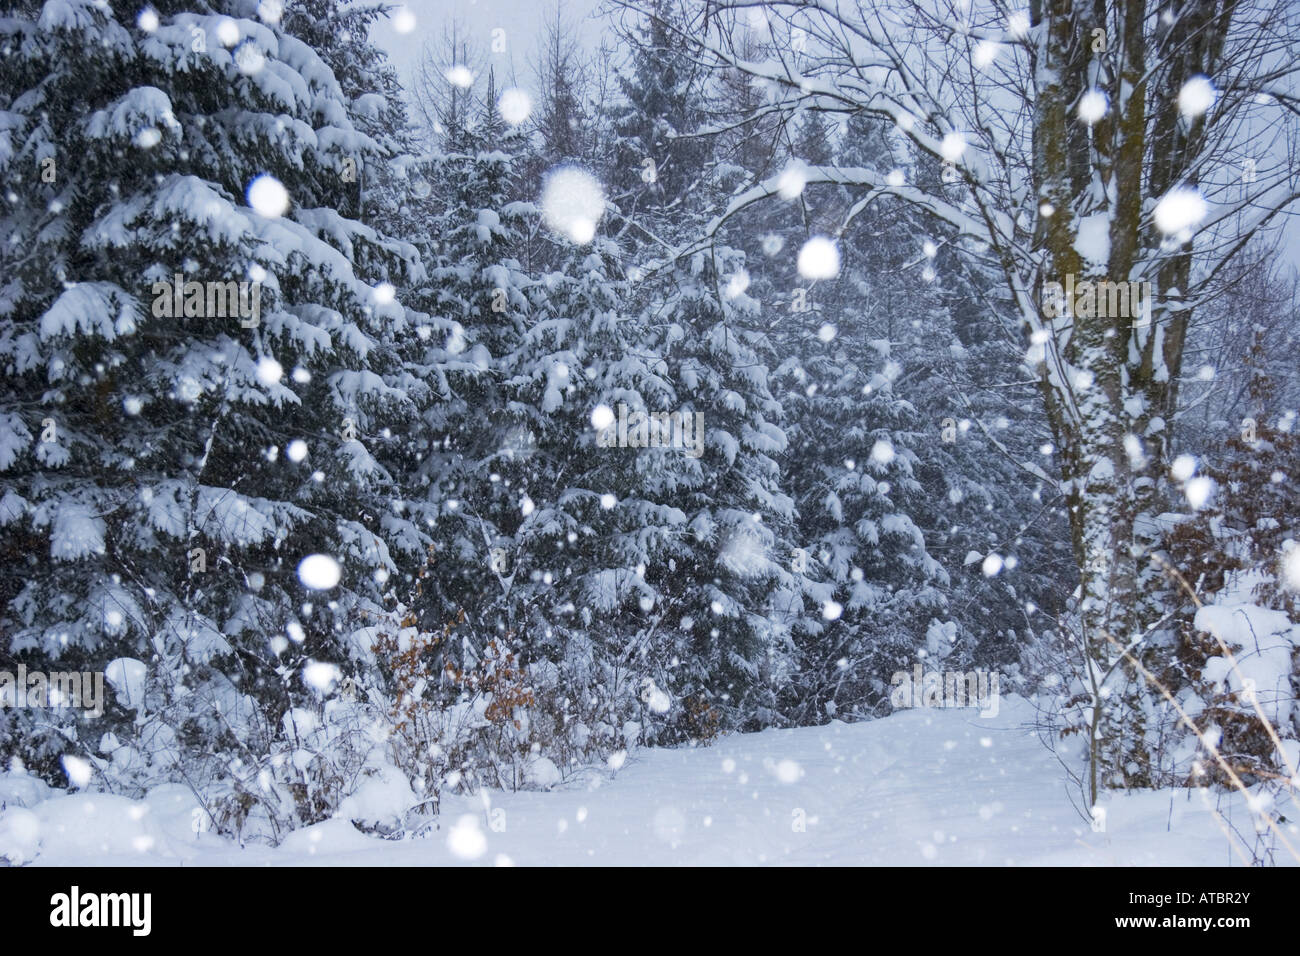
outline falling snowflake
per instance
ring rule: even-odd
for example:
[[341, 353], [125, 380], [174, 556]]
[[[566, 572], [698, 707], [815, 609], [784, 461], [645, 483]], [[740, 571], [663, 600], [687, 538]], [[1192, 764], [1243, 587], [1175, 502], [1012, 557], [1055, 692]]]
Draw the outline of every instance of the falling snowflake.
[[992, 65], [1001, 51], [1001, 45], [994, 41], [987, 40], [979, 42], [972, 57], [972, 61], [976, 68], [982, 70]]
[[1184, 493], [1193, 509], [1200, 510], [1206, 505], [1214, 489], [1213, 480], [1206, 476], [1197, 476], [1187, 482], [1184, 488]]
[[471, 814], [465, 814], [460, 816], [454, 825], [450, 828], [447, 839], [447, 846], [451, 853], [458, 858], [466, 860], [473, 860], [483, 855], [487, 848], [487, 838], [480, 828], [478, 818]]
[[884, 439], [879, 439], [874, 444], [870, 456], [873, 462], [880, 465], [888, 465], [895, 459], [896, 453], [892, 443]]
[[258, 381], [263, 385], [269, 387], [278, 383], [283, 376], [283, 369], [280, 363], [271, 357], [263, 356], [258, 361], [256, 372]]
[[229, 47], [233, 47], [239, 42], [240, 36], [239, 25], [232, 19], [227, 17], [221, 19], [218, 24], [216, 30], [218, 40], [224, 46]]
[[276, 218], [284, 215], [289, 210], [290, 200], [288, 192], [278, 179], [268, 174], [262, 174], [251, 181], [247, 189], [246, 196], [249, 205], [259, 214], [269, 218]]
[[1157, 228], [1166, 235], [1178, 234], [1195, 226], [1204, 219], [1209, 209], [1205, 200], [1197, 189], [1184, 186], [1178, 186], [1168, 192], [1155, 207], [1154, 218]]
[[614, 412], [607, 405], [599, 404], [593, 410], [590, 417], [591, 423], [596, 430], [601, 431], [613, 425], [615, 420]]
[[788, 200], [794, 200], [802, 194], [808, 182], [807, 167], [801, 162], [796, 161], [789, 164], [780, 175], [777, 182], [777, 190], [781, 198]]
[[82, 758], [71, 755], [64, 755], [61, 760], [64, 771], [70, 782], [75, 787], [84, 788], [90, 781], [92, 774], [92, 767], [90, 763]]
[[288, 445], [286, 449], [287, 457], [293, 462], [297, 463], [303, 461], [308, 452], [308, 446], [302, 439], [294, 439]]
[[990, 553], [984, 559], [982, 563], [982, 571], [986, 577], [991, 577], [996, 576], [1003, 569], [1004, 563], [1002, 557], [996, 554]]
[[416, 16], [411, 10], [405, 7], [400, 7], [395, 14], [393, 20], [393, 25], [396, 32], [403, 34], [412, 32], [416, 26]]
[[160, 20], [157, 11], [152, 7], [145, 7], [139, 14], [137, 20], [137, 25], [142, 32], [153, 33], [160, 27]]
[[533, 106], [531, 96], [524, 90], [517, 88], [507, 88], [501, 95], [498, 101], [498, 108], [503, 119], [508, 123], [516, 126], [525, 122], [531, 114]]
[[803, 773], [802, 767], [795, 761], [789, 759], [785, 759], [776, 763], [774, 770], [776, 777], [781, 783], [790, 784], [796, 783]]
[[331, 663], [312, 660], [303, 666], [302, 674], [304, 683], [321, 695], [329, 693], [333, 686], [342, 680], [342, 673], [338, 666]]
[[604, 214], [606, 202], [603, 188], [596, 178], [584, 170], [571, 166], [565, 166], [552, 171], [546, 176], [541, 198], [543, 218], [547, 226], [579, 245], [584, 245], [592, 241], [597, 225]]
[[327, 590], [337, 586], [341, 577], [341, 567], [335, 559], [327, 555], [321, 554], [313, 554], [303, 559], [298, 566], [298, 575], [301, 582], [308, 588], [314, 590]]
[[823, 618], [829, 621], [833, 621], [837, 620], [842, 616], [843, 610], [843, 606], [839, 603], [833, 600], [827, 600], [823, 605], [822, 614]]
[[960, 160], [967, 147], [966, 137], [960, 132], [954, 131], [946, 134], [940, 144], [940, 153], [945, 160], [951, 163], [955, 163]]
[[730, 277], [724, 291], [725, 296], [729, 299], [733, 299], [745, 293], [749, 288], [751, 281], [749, 273], [745, 269], [740, 269]]
[[1217, 96], [1217, 92], [1209, 79], [1201, 74], [1187, 81], [1182, 87], [1178, 96], [1178, 105], [1180, 113], [1187, 118], [1194, 118], [1205, 114], [1215, 103]]
[[1171, 472], [1174, 478], [1181, 482], [1187, 482], [1196, 472], [1197, 462], [1194, 456], [1184, 454], [1176, 457], [1171, 467]]
[[840, 257], [838, 247], [834, 241], [828, 238], [819, 236], [809, 239], [803, 246], [797, 259], [797, 268], [800, 275], [809, 280], [834, 279], [840, 271]]
[[466, 89], [470, 88], [474, 82], [474, 75], [467, 66], [458, 64], [453, 66], [446, 71], [445, 76], [449, 83], [459, 88]]
[[1078, 115], [1081, 120], [1089, 125], [1097, 123], [1106, 115], [1109, 105], [1106, 95], [1102, 92], [1094, 88], [1085, 93], [1080, 100], [1078, 108]]

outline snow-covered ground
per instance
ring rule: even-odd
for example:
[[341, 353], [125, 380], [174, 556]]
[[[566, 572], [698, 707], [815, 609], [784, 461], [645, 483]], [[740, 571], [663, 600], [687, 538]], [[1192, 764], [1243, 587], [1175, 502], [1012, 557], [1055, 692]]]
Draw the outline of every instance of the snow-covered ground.
[[[239, 846], [209, 833], [193, 833], [194, 799], [182, 786], [160, 789], [141, 802], [104, 794], [64, 795], [0, 814], [0, 855], [22, 856], [37, 865], [135, 864], [140, 865], [437, 865], [454, 864], [585, 865], [1242, 865], [1205, 799], [1193, 791], [1108, 796], [1105, 832], [1097, 832], [1073, 810], [1063, 770], [1030, 729], [1033, 707], [1025, 700], [1003, 698], [998, 717], [984, 720], [976, 710], [910, 710], [870, 722], [732, 736], [705, 748], [634, 751], [620, 770], [571, 779], [550, 792], [495, 793], [488, 807], [477, 797], [444, 799], [441, 828], [425, 839], [389, 841], [361, 834], [347, 820], [335, 820], [295, 832], [278, 848]], [[1223, 821], [1248, 835], [1254, 828], [1240, 800], [1222, 800]], [[1291, 822], [1287, 839], [1297, 844], [1296, 825]]]

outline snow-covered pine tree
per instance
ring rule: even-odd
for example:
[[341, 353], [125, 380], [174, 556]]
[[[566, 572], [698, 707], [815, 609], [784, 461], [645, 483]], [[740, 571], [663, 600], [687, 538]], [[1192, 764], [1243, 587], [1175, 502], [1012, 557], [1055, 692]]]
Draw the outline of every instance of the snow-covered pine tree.
[[722, 278], [743, 270], [743, 254], [722, 246], [677, 261], [667, 293], [641, 319], [652, 332], [653, 370], [670, 385], [670, 406], [646, 412], [690, 412], [704, 447], [696, 458], [675, 449], [645, 450], [637, 454], [638, 481], [621, 506], [638, 518], [624, 533], [660, 543], [662, 551], [646, 564], [645, 580], [663, 619], [658, 637], [648, 642], [647, 653], [661, 688], [682, 706], [675, 724], [679, 736], [699, 736], [719, 727], [756, 727], [777, 723], [776, 694], [791, 672], [790, 626], [774, 613], [782, 590], [793, 585], [787, 561], [794, 505], [781, 487], [777, 456], [787, 448], [781, 406], [771, 393], [768, 368], [775, 362], [772, 345], [758, 327], [759, 304], [743, 293], [724, 294]]
[[624, 101], [612, 120], [615, 164], [609, 171], [618, 234], [630, 252], [635, 313], [645, 332], [638, 350], [654, 377], [624, 393], [629, 415], [686, 413], [687, 428], [701, 424], [704, 443], [700, 458], [675, 449], [608, 450], [619, 469], [606, 474], [600, 487], [618, 496], [616, 550], [623, 567], [637, 571], [611, 599], [646, 621], [628, 650], [640, 673], [648, 739], [664, 742], [709, 736], [721, 729], [781, 724], [776, 697], [792, 674], [791, 599], [802, 587], [802, 574], [792, 570], [792, 502], [782, 487], [777, 458], [786, 447], [783, 413], [767, 379], [778, 354], [767, 337], [760, 302], [748, 295], [744, 236], [728, 235], [702, 253], [689, 249], [738, 177], [739, 167], [717, 152], [730, 149], [727, 142], [693, 135], [707, 122], [708, 78], [682, 55], [676, 33], [693, 13], [670, 0], [653, 5], [628, 37], [633, 53], [622, 83]]
[[797, 359], [785, 362], [779, 372], [788, 389], [783, 395], [794, 452], [784, 458], [786, 485], [798, 505], [798, 567], [819, 584], [804, 589], [805, 613], [800, 642], [800, 673], [786, 704], [801, 722], [814, 722], [826, 713], [868, 713], [888, 697], [890, 675], [909, 670], [922, 654], [929, 620], [946, 617], [948, 574], [927, 550], [927, 542], [914, 516], [923, 508], [924, 489], [918, 478], [924, 427], [914, 407], [894, 390], [904, 367], [891, 355], [889, 339], [859, 337], [871, 327], [855, 309], [834, 310], [838, 325], [832, 338], [829, 321], [805, 334]]
[[510, 604], [509, 616], [526, 641], [521, 649], [546, 689], [539, 693], [538, 738], [563, 761], [601, 755], [637, 742], [623, 737], [624, 724], [638, 713], [639, 663], [633, 647], [655, 616], [638, 606], [647, 589], [635, 570], [646, 555], [629, 550], [616, 500], [622, 489], [635, 486], [637, 452], [600, 446], [597, 424], [621, 403], [641, 405], [640, 396], [662, 390], [643, 347], [644, 331], [626, 311], [628, 292], [616, 243], [602, 236], [583, 246], [554, 238], [556, 271], [539, 276], [529, 293], [533, 309], [527, 333], [503, 364], [509, 408], [519, 440], [510, 440], [496, 468], [500, 480], [514, 488], [508, 562], [497, 576]]
[[[688, 135], [702, 126], [704, 76], [685, 54], [670, 24], [680, 26], [689, 15], [679, 0], [655, 0], [624, 38], [632, 48], [631, 62], [619, 78], [623, 100], [612, 110], [612, 166], [605, 172], [613, 200], [623, 218], [615, 228], [617, 236], [635, 244], [632, 248], [671, 242], [691, 233], [695, 224], [685, 215], [688, 196], [708, 177], [712, 157], [708, 142]], [[691, 201], [694, 209], [704, 208], [698, 195]]]
[[393, 203], [389, 188], [394, 175], [393, 161], [414, 150], [415, 135], [408, 116], [398, 71], [389, 63], [386, 54], [368, 40], [370, 29], [393, 8], [381, 2], [340, 4], [335, 0], [296, 0], [283, 11], [284, 28], [313, 48], [337, 79], [355, 128], [379, 145], [382, 157], [371, 156], [369, 163], [345, 171], [344, 182], [355, 183], [355, 204], [343, 207], [339, 211], [374, 226], [377, 213], [390, 214]]
[[499, 614], [497, 572], [511, 551], [510, 533], [520, 506], [514, 481], [501, 478], [501, 462], [526, 451], [531, 441], [524, 416], [511, 408], [503, 383], [505, 360], [519, 349], [532, 308], [527, 294], [533, 282], [516, 256], [536, 214], [532, 205], [518, 201], [517, 165], [527, 145], [522, 133], [508, 130], [490, 98], [466, 128], [444, 128], [442, 148], [412, 164], [407, 172], [412, 184], [406, 221], [419, 231], [414, 240], [424, 254], [428, 275], [410, 299], [433, 323], [420, 341], [408, 342], [410, 374], [419, 378], [434, 372], [440, 402], [430, 406], [424, 421], [417, 481], [425, 487], [437, 557], [421, 616], [430, 627], [466, 610], [478, 650], [509, 626]]
[[[790, 581], [773, 595], [779, 617], [790, 627], [797, 649], [797, 668], [782, 693], [781, 713], [793, 723], [816, 723], [833, 714], [866, 713], [887, 698], [892, 673], [910, 668], [923, 648], [929, 619], [946, 613], [946, 572], [928, 553], [915, 515], [925, 506], [917, 472], [926, 435], [916, 410], [892, 388], [905, 370], [895, 357], [888, 325], [906, 323], [917, 301], [881, 316], [866, 279], [877, 277], [870, 230], [834, 241], [834, 276], [814, 267], [801, 274], [799, 263], [805, 247], [827, 249], [845, 220], [850, 205], [835, 188], [803, 189], [804, 170], [828, 163], [837, 145], [833, 131], [814, 113], [804, 118], [783, 150], [744, 172], [747, 178], [779, 181], [784, 201], [746, 211], [718, 233], [749, 250], [749, 268], [728, 277], [732, 291], [748, 286], [749, 294], [767, 304], [766, 323], [780, 361], [773, 385], [784, 409], [789, 446], [780, 459], [782, 488], [795, 499], [796, 519], [782, 558]], [[741, 154], [764, 156], [764, 150], [741, 150]]]
[[[286, 711], [315, 704], [348, 654], [341, 632], [346, 614], [378, 598], [377, 578], [396, 570], [388, 542], [420, 533], [383, 505], [392, 480], [368, 450], [408, 398], [385, 379], [398, 371], [382, 345], [410, 320], [378, 281], [402, 283], [418, 270], [410, 249], [341, 214], [355, 188], [343, 173], [380, 156], [378, 144], [354, 127], [352, 106], [325, 61], [281, 24], [279, 2], [236, 2], [199, 12], [178, 3], [138, 9], [79, 0], [17, 3], [0, 28], [0, 162], [7, 182], [0, 304], [0, 428], [5, 653], [48, 668], [146, 672], [143, 682], [118, 678], [105, 720], [92, 724], [59, 717], [7, 737], [3, 746], [49, 777], [62, 777], [59, 757], [72, 757], [127, 786], [185, 771], [198, 787], [220, 784], [245, 816], [257, 801], [288, 817], [313, 818], [321, 809], [300, 766], [275, 763], [259, 788], [256, 767], [231, 755], [271, 753]], [[94, 771], [68, 771], [78, 785]]]

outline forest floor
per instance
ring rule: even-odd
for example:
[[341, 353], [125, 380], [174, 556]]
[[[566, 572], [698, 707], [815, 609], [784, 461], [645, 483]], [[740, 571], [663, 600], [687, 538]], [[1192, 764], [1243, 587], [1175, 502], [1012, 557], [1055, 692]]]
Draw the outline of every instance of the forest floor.
[[[1254, 840], [1253, 822], [1240, 799], [1179, 790], [1107, 795], [1104, 832], [1096, 832], [1074, 807], [1065, 771], [1033, 731], [1034, 707], [1022, 698], [1002, 698], [999, 715], [987, 720], [974, 709], [907, 710], [876, 721], [728, 736], [706, 747], [634, 750], [620, 769], [581, 772], [548, 792], [496, 792], [488, 805], [479, 797], [444, 798], [439, 826], [425, 838], [391, 841], [360, 833], [348, 820], [337, 819], [293, 832], [278, 848], [239, 845], [211, 833], [193, 833], [194, 799], [183, 787], [162, 788], [140, 802], [105, 794], [60, 795], [0, 821], [0, 856], [7, 841], [24, 840], [35, 865], [417, 865], [470, 864], [567, 865], [1242, 865], [1244, 859], [1229, 846], [1225, 826]], [[1283, 849], [1275, 862], [1289, 862]]]

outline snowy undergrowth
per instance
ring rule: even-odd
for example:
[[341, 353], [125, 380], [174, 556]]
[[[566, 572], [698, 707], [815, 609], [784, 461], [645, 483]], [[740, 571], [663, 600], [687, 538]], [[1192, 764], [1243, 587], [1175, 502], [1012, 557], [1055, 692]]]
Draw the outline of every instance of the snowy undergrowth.
[[[1033, 732], [1034, 702], [1006, 697], [996, 718], [983, 720], [974, 709], [914, 709], [876, 721], [728, 736], [708, 747], [638, 750], [616, 771], [574, 776], [561, 789], [444, 797], [437, 827], [422, 838], [392, 841], [361, 833], [344, 815], [291, 833], [279, 847], [243, 846], [194, 827], [200, 817], [189, 790], [173, 785], [157, 789], [140, 801], [99, 793], [65, 794], [13, 773], [0, 778], [0, 857], [34, 865], [438, 865], [462, 863], [540, 865], [870, 865], [1239, 865], [1250, 856], [1255, 824], [1243, 797], [1182, 789], [1107, 795], [1105, 829], [1099, 833], [1075, 811], [1060, 767]], [[1289, 841], [1300, 840], [1295, 821], [1283, 824]], [[1279, 809], [1290, 822], [1298, 815], [1289, 804]]]

